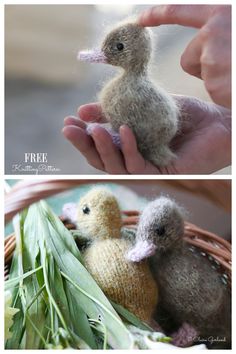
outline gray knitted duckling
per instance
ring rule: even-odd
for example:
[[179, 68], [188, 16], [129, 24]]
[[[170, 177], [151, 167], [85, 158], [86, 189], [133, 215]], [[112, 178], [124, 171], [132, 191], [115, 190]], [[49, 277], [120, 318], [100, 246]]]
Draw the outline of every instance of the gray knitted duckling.
[[181, 209], [175, 202], [165, 197], [161, 197], [149, 203], [141, 215], [136, 236], [136, 245], [129, 251], [128, 259], [137, 262], [149, 257], [154, 276], [158, 284], [160, 299], [157, 308], [157, 314], [156, 319], [164, 329], [163, 324], [159, 315], [169, 316], [172, 321], [176, 321], [177, 326], [187, 323], [193, 326], [200, 335], [196, 338], [207, 342], [208, 348], [230, 348], [231, 344], [231, 298], [230, 291], [226, 285], [222, 282], [222, 275], [216, 271], [206, 255], [193, 250], [183, 239], [184, 229], [184, 224]]
[[158, 166], [166, 166], [175, 156], [169, 148], [169, 143], [176, 134], [178, 125], [178, 109], [175, 102], [170, 95], [150, 80], [148, 73], [148, 66], [152, 51], [152, 43], [149, 29], [142, 27], [134, 22], [126, 22], [119, 25], [110, 32], [106, 37], [100, 50], [88, 51], [80, 52], [78, 57], [80, 60], [100, 63], [106, 63], [123, 68], [122, 72], [105, 85], [99, 97], [103, 112], [106, 118], [111, 124], [113, 130], [117, 133], [119, 132], [119, 127], [124, 124], [128, 125], [136, 136], [139, 151], [142, 153], [143, 157]]

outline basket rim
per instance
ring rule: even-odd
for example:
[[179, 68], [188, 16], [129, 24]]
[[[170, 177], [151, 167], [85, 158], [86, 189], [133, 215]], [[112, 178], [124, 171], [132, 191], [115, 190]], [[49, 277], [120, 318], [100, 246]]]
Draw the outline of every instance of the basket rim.
[[[219, 263], [227, 273], [231, 282], [232, 261], [231, 256], [231, 244], [226, 240], [212, 232], [207, 231], [192, 223], [185, 221], [184, 224], [184, 240], [191, 246], [197, 247], [201, 252], [207, 255], [212, 257], [215, 261]], [[121, 212], [124, 216], [123, 221], [123, 227], [135, 229], [139, 219], [140, 212], [137, 210], [125, 210]], [[4, 241], [4, 260], [6, 265], [11, 261], [16, 245], [14, 233], [12, 233], [6, 237]]]
[[[115, 183], [122, 186], [125, 181], [127, 187], [128, 185], [140, 183], [140, 181], [127, 179], [119, 180], [113, 180], [105, 178], [99, 179], [78, 179], [46, 179], [26, 180], [20, 180], [11, 188], [5, 183], [6, 187], [5, 202], [5, 223], [9, 222], [17, 213], [31, 204], [42, 199], [65, 191], [72, 188], [84, 185], [90, 185], [96, 183]], [[152, 178], [148, 180], [148, 183], [154, 185], [167, 185], [172, 188], [188, 192], [197, 195], [204, 196], [205, 198], [229, 212], [231, 211], [231, 184], [230, 180], [213, 180], [206, 181], [204, 185], [200, 184], [196, 184], [196, 180], [165, 180]], [[213, 193], [212, 189], [214, 186], [214, 191], [220, 191], [220, 193]], [[210, 189], [209, 182], [211, 182], [211, 187]]]

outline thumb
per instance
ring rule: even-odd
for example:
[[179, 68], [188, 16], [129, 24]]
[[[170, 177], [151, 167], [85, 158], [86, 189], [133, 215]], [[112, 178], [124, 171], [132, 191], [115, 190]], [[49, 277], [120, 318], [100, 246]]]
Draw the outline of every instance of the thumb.
[[97, 103], [91, 103], [83, 105], [78, 108], [78, 115], [83, 121], [88, 122], [96, 122], [103, 123], [107, 122], [107, 121], [102, 111], [101, 105], [100, 104], [96, 102]]

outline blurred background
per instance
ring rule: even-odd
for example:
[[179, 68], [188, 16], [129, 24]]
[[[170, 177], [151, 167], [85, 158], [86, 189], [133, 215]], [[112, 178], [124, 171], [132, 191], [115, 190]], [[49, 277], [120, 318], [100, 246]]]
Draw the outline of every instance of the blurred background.
[[[24, 153], [47, 153], [47, 164], [53, 167], [47, 171], [42, 174], [99, 174], [103, 173], [88, 165], [86, 161], [61, 134], [64, 116], [75, 115], [78, 106], [96, 100], [96, 96], [105, 81], [109, 79], [114, 73], [114, 68], [104, 65], [80, 63], [76, 60], [77, 50], [98, 46], [104, 36], [107, 27], [127, 16], [140, 13], [147, 6], [120, 5], [5, 5], [5, 144], [5, 174], [36, 174], [34, 170], [25, 170]], [[153, 77], [166, 89], [171, 92], [190, 95], [206, 100], [210, 99], [201, 81], [186, 74], [181, 69], [179, 63], [181, 54], [187, 44], [193, 37], [196, 30], [177, 26], [163, 26], [153, 29], [156, 46], [152, 71]], [[230, 173], [230, 167], [216, 173]], [[18, 171], [13, 170], [16, 164], [20, 167]]]

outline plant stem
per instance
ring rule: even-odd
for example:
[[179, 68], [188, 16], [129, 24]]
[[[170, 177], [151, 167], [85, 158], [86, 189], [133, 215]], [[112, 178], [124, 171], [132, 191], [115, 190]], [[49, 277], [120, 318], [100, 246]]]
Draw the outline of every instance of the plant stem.
[[117, 322], [121, 322], [121, 321], [118, 316], [116, 316], [104, 305], [91, 295], [89, 294], [80, 287], [69, 277], [64, 273], [61, 271], [62, 276], [74, 285], [75, 287], [76, 288], [86, 296], [89, 298], [102, 308], [108, 313], [113, 317], [113, 319], [117, 321]]
[[5, 282], [5, 290], [7, 290], [12, 287], [14, 286], [14, 284], [21, 281], [35, 273], [42, 269], [42, 266], [39, 267], [28, 272], [23, 275], [10, 279]]
[[44, 338], [41, 333], [35, 325], [33, 321], [31, 320], [30, 316], [26, 313], [25, 315], [27, 319], [30, 323], [33, 328], [38, 335], [42, 341], [45, 347], [46, 343], [46, 342]]
[[102, 322], [95, 319], [89, 319], [90, 325], [95, 329], [99, 331], [99, 329], [95, 326], [92, 325], [92, 323], [95, 323], [101, 325], [103, 329], [102, 334], [103, 332], [104, 336], [103, 349], [105, 350], [107, 349], [107, 345], [108, 337], [107, 330], [106, 326]]
[[43, 272], [45, 284], [46, 289], [50, 300], [57, 313], [60, 320], [63, 326], [70, 336], [70, 333], [65, 321], [61, 312], [52, 295], [49, 284], [47, 276], [47, 272], [46, 270], [47, 266], [46, 259], [46, 254], [44, 254], [44, 261]]

